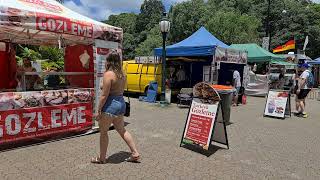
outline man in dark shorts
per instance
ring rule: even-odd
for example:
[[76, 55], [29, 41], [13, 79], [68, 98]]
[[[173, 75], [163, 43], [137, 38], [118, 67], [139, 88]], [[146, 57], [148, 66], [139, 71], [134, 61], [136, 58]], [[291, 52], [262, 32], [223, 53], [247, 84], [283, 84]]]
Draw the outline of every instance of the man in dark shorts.
[[297, 112], [296, 114], [297, 116], [307, 118], [308, 116], [306, 112], [305, 113], [305, 108], [306, 104], [305, 100], [311, 90], [312, 86], [311, 88], [308, 84], [308, 79], [310, 75], [310, 71], [308, 69], [310, 66], [308, 64], [304, 63], [304, 64], [298, 66], [303, 72], [300, 76], [298, 84], [298, 87], [296, 95], [297, 95], [296, 102], [296, 108]]

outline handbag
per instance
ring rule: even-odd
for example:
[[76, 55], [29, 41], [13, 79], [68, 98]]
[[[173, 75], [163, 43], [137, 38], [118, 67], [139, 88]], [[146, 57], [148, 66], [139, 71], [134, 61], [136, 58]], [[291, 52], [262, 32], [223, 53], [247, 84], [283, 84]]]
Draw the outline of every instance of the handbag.
[[128, 96], [128, 102], [125, 102], [126, 106], [125, 112], [124, 116], [127, 117], [131, 116], [130, 115], [130, 99]]
[[127, 92], [128, 102], [125, 102], [126, 106], [125, 112], [124, 116], [127, 117], [131, 116], [130, 115], [130, 100], [129, 95], [128, 91], [129, 93], [128, 88], [128, 84], [127, 86]]

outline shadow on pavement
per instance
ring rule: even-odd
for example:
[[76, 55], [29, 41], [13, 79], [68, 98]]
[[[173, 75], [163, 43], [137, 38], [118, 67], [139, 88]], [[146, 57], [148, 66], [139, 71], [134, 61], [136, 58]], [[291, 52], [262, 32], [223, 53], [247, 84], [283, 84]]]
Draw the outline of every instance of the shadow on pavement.
[[227, 122], [225, 123], [227, 127], [228, 126], [234, 124], [233, 122]]
[[[88, 132], [76, 133], [72, 132], [68, 133], [69, 132], [60, 135], [56, 135], [52, 137], [51, 136], [45, 137], [38, 137], [30, 138], [30, 140], [28, 140], [21, 142], [13, 143], [15, 144], [9, 143], [1, 146], [0, 149], [0, 153], [3, 152], [14, 150], [21, 149], [29, 147], [41, 145], [54, 142], [62, 141], [70, 139], [95, 134], [100, 132], [97, 130], [88, 130]], [[112, 125], [109, 129], [109, 130], [113, 130], [116, 129]], [[131, 123], [125, 122], [124, 121], [124, 126], [126, 126]]]
[[178, 105], [177, 107], [180, 109], [189, 109], [191, 107], [188, 105]]
[[114, 154], [108, 157], [108, 161], [107, 162], [111, 164], [119, 164], [125, 162], [126, 159], [130, 157], [131, 153], [122, 151], [119, 152]]
[[187, 145], [182, 145], [182, 147], [195, 152], [206, 156], [209, 157], [215, 153], [220, 149], [224, 149], [223, 148], [213, 145], [211, 145], [208, 151], [204, 150], [199, 147], [198, 147], [191, 145], [185, 144]]

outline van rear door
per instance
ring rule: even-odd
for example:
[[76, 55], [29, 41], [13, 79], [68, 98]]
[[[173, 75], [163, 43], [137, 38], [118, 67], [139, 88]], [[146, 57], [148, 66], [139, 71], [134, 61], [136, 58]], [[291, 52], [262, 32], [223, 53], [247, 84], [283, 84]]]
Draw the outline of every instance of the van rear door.
[[132, 63], [128, 63], [126, 67], [127, 80], [128, 88], [130, 92], [140, 92], [140, 88], [139, 86], [141, 70], [142, 66], [140, 64]]

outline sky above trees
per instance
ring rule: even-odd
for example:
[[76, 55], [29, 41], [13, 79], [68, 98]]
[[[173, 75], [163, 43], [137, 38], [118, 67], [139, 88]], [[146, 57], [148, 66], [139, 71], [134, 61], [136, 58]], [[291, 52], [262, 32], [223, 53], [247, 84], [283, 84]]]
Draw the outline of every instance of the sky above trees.
[[[115, 14], [119, 14], [125, 12], [130, 12], [139, 13], [141, 4], [143, 3], [143, 0], [65, 0], [64, 4], [69, 8], [77, 12], [95, 19], [98, 20], [103, 20], [107, 19], [110, 15]], [[171, 5], [179, 2], [186, 1], [184, 0], [162, 0], [162, 1], [166, 8], [168, 10]]]
[[[143, 2], [143, 0], [65, 0], [65, 5], [71, 9], [77, 12], [97, 20], [103, 20], [107, 19], [110, 15], [115, 14], [119, 14], [125, 12], [130, 12], [139, 13], [140, 7]], [[165, 6], [168, 11], [170, 7], [170, 6], [176, 3], [178, 3], [187, 0], [162, 0], [162, 1]], [[312, 0], [313, 2], [320, 3], [320, 0]]]

